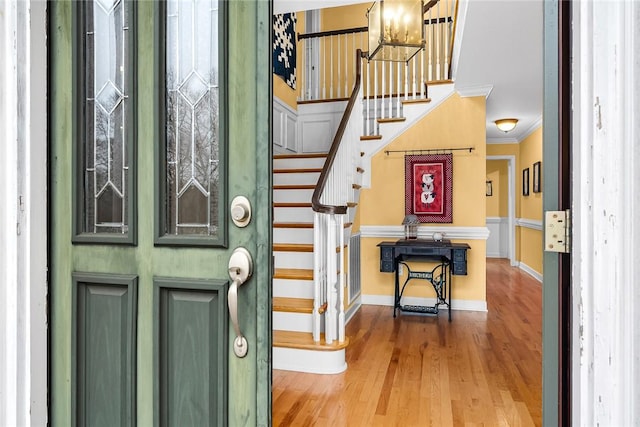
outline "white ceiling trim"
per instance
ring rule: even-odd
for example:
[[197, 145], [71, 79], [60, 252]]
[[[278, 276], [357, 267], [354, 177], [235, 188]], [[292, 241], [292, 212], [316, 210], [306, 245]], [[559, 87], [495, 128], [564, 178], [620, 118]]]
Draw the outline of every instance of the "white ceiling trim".
[[502, 137], [500, 138], [488, 138], [486, 143], [489, 145], [494, 144], [518, 144], [520, 141], [518, 139], [511, 137]]
[[521, 139], [519, 140], [521, 141], [525, 139], [535, 131], [542, 126], [543, 121], [542, 120], [542, 115], [540, 115], [522, 135]]
[[463, 98], [468, 97], [474, 97], [483, 96], [487, 99], [493, 89], [493, 85], [480, 85], [478, 86], [473, 86], [461, 88], [456, 88], [457, 93]]

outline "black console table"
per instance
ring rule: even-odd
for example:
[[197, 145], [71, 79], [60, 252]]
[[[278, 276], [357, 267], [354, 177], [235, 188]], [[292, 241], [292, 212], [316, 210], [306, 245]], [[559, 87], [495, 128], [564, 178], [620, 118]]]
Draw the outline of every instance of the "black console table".
[[[471, 247], [465, 243], [452, 243], [448, 240], [437, 241], [421, 239], [403, 239], [393, 242], [382, 242], [378, 245], [380, 249], [380, 272], [395, 272], [395, 288], [393, 317], [396, 317], [396, 310], [425, 313], [437, 314], [439, 305], [446, 305], [448, 309], [449, 321], [451, 321], [451, 275], [467, 275], [467, 261], [466, 252]], [[436, 293], [436, 303], [433, 307], [401, 305], [401, 297], [408, 282], [413, 279], [427, 280], [433, 287]], [[429, 261], [438, 263], [435, 268], [430, 271], [412, 271], [405, 261]], [[401, 288], [399, 281], [399, 264], [404, 265], [407, 269], [407, 278]]]

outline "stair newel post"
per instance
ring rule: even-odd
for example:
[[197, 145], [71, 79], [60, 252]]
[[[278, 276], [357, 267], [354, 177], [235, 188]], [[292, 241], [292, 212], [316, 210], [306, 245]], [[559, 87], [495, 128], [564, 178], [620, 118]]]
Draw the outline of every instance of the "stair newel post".
[[345, 339], [345, 281], [344, 236], [345, 232], [344, 227], [344, 219], [345, 215], [339, 215], [339, 222], [338, 226], [339, 238], [339, 266], [340, 264], [339, 273], [339, 279], [338, 284], [339, 288], [338, 307], [338, 341], [342, 343]]
[[320, 309], [323, 302], [321, 289], [322, 275], [321, 269], [322, 261], [322, 223], [321, 214], [316, 212], [314, 216], [314, 297], [312, 319], [312, 328], [313, 340], [316, 342], [320, 342], [320, 332], [321, 326], [320, 313]]
[[328, 239], [326, 250], [327, 266], [326, 276], [327, 298], [327, 309], [325, 317], [325, 339], [327, 344], [331, 344], [336, 336], [336, 307], [335, 288], [337, 279], [336, 246], [336, 214], [327, 215], [329, 220]]

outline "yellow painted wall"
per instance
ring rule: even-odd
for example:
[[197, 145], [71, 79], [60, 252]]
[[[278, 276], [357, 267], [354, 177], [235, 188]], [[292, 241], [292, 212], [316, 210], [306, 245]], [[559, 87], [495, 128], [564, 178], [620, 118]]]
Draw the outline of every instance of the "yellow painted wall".
[[506, 160], [487, 160], [487, 170], [486, 172], [487, 180], [491, 181], [492, 191], [492, 195], [486, 197], [487, 217], [508, 217], [508, 164]]
[[[535, 162], [542, 160], [542, 128], [539, 128], [522, 141], [520, 143], [520, 173], [524, 168], [529, 168], [529, 196], [521, 196], [520, 211], [519, 217], [523, 219], [536, 220], [542, 220], [542, 192], [536, 193], [533, 192], [533, 166]], [[519, 260], [534, 270], [541, 274], [543, 273], [543, 254], [542, 231], [520, 227], [520, 256]]]
[[373, 2], [370, 2], [339, 7], [327, 8], [321, 10], [321, 31], [329, 31], [350, 28], [367, 26], [368, 22], [366, 12]]
[[[388, 150], [439, 148], [474, 147], [474, 151], [470, 153], [464, 151], [454, 152], [453, 159], [453, 221], [452, 226], [484, 227], [486, 218], [485, 184], [486, 178], [485, 110], [485, 97], [462, 98], [454, 94], [437, 108], [387, 146]], [[371, 188], [362, 190], [359, 208], [359, 225], [400, 225], [405, 215], [404, 198], [404, 155], [400, 153], [385, 154], [380, 152], [372, 158], [372, 175]], [[454, 299], [486, 301], [486, 240], [473, 240], [468, 242], [472, 248], [468, 253], [468, 276], [454, 276], [452, 295]], [[386, 239], [374, 238], [364, 238], [362, 242], [362, 289], [364, 295], [393, 295], [393, 274], [379, 272], [379, 248], [375, 245]], [[414, 287], [406, 292], [406, 296], [429, 296], [433, 293], [426, 286]], [[449, 224], [436, 224], [445, 227]]]

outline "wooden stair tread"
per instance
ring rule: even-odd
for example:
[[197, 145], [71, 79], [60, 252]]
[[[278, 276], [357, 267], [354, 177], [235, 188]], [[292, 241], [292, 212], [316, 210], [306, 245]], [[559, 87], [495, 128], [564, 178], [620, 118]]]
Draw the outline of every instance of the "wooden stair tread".
[[[273, 243], [273, 251], [280, 252], [278, 251], [285, 252], [313, 252], [313, 244], [288, 243]], [[339, 248], [339, 244], [336, 248], [336, 252], [339, 252], [340, 246]], [[348, 247], [345, 243], [344, 248]]]
[[274, 222], [273, 225], [274, 228], [313, 228], [314, 224], [312, 223], [302, 223], [295, 222], [297, 223], [289, 222]]
[[313, 252], [313, 244], [309, 244], [279, 243], [273, 243], [273, 251], [299, 252]]
[[405, 104], [413, 104], [426, 103], [430, 103], [432, 99], [428, 98], [420, 98], [418, 99], [410, 99], [402, 100], [402, 103]]
[[308, 332], [299, 332], [274, 330], [272, 337], [272, 343], [274, 347], [279, 347], [323, 351], [335, 351], [343, 349], [347, 347], [349, 343], [348, 337], [345, 337], [345, 341], [341, 343], [336, 340], [331, 344], [326, 344], [325, 340], [325, 336], [322, 332], [319, 344], [315, 342], [314, 343], [312, 334]]
[[354, 189], [358, 190], [362, 188], [362, 186], [358, 184], [352, 184], [352, 189]]
[[361, 141], [374, 140], [378, 140], [382, 139], [382, 135], [363, 135], [365, 136], [361, 136], [360, 139]]
[[275, 169], [274, 168], [273, 173], [320, 173], [322, 170], [322, 168], [293, 168], [291, 169]]
[[273, 203], [274, 208], [275, 207], [288, 208], [311, 208], [312, 204], [309, 202], [277, 202]]
[[315, 189], [316, 185], [311, 184], [307, 185], [302, 185], [296, 184], [298, 185], [274, 185], [273, 188], [275, 190], [304, 190]]
[[313, 280], [314, 273], [312, 269], [296, 269], [280, 268], [276, 268], [272, 277], [278, 279], [301, 280]]
[[328, 154], [324, 153], [295, 153], [293, 154], [277, 154], [272, 157], [275, 159], [291, 159], [312, 158], [326, 158]]
[[402, 122], [406, 121], [406, 118], [404, 117], [398, 117], [396, 118], [378, 118], [377, 121], [379, 123], [389, 123]]
[[358, 203], [354, 202], [348, 202], [347, 205], [349, 208], [353, 208], [358, 206]]
[[311, 314], [313, 311], [313, 299], [300, 298], [274, 297], [272, 300], [272, 310], [274, 311], [296, 313], [302, 313]]

